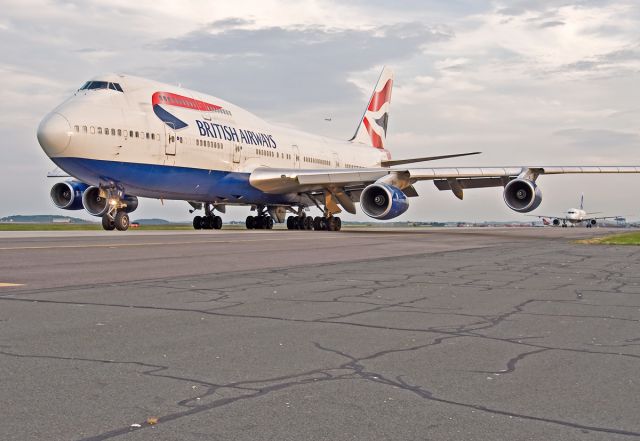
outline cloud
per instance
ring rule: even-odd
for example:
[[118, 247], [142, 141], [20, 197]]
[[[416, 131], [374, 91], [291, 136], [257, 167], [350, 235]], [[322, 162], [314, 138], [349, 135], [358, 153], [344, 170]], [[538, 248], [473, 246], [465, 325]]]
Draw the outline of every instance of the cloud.
[[563, 137], [567, 139], [570, 145], [583, 149], [598, 150], [602, 150], [609, 153], [614, 152], [621, 153], [624, 151], [632, 151], [636, 152], [640, 150], [640, 134], [631, 132], [627, 132], [604, 129], [593, 129], [574, 128], [570, 129], [566, 129], [555, 132], [555, 135]]
[[[247, 104], [264, 108], [288, 107], [292, 108], [308, 106], [309, 102], [319, 105], [330, 103], [337, 105], [356, 98], [358, 90], [345, 80], [349, 73], [364, 71], [376, 66], [413, 58], [421, 53], [421, 47], [453, 37], [441, 29], [415, 22], [410, 22], [359, 29], [349, 29], [313, 26], [246, 28], [251, 23], [245, 20], [230, 21], [226, 19], [223, 23], [215, 22], [182, 36], [157, 43], [156, 47], [163, 52], [190, 54], [191, 64], [175, 67], [180, 75], [191, 79], [190, 85]], [[216, 86], [223, 84], [225, 89], [217, 91]]]

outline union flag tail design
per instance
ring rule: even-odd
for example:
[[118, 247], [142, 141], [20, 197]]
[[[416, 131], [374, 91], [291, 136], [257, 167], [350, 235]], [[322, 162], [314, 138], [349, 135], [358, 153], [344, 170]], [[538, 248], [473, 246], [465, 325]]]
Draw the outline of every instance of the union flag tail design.
[[351, 141], [368, 145], [380, 149], [385, 149], [385, 144], [388, 124], [390, 103], [393, 84], [393, 72], [389, 67], [384, 67], [372, 95], [364, 114], [354, 136]]

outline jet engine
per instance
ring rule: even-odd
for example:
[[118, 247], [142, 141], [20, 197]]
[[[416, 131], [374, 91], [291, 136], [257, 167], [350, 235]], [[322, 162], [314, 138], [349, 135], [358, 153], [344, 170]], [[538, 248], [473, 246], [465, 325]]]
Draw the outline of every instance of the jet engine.
[[[82, 204], [89, 214], [101, 217], [109, 211], [109, 202], [108, 198], [101, 196], [99, 187], [91, 186], [84, 191], [82, 198]], [[123, 209], [124, 212], [130, 213], [136, 210], [138, 205], [138, 198], [135, 196], [125, 195], [121, 201], [127, 205]]]
[[553, 225], [555, 226], [559, 226], [560, 224], [560, 220], [558, 219], [553, 219]]
[[405, 212], [409, 207], [409, 203], [405, 194], [399, 188], [383, 183], [375, 183], [366, 187], [361, 193], [360, 200], [362, 211], [367, 215], [373, 218], [381, 220], [386, 220], [396, 218]]
[[504, 187], [504, 201], [509, 208], [517, 212], [526, 213], [535, 209], [542, 203], [542, 193], [535, 183], [535, 182], [525, 179], [518, 178], [511, 181]]
[[73, 210], [78, 210], [83, 208], [82, 199], [83, 193], [88, 187], [88, 185], [82, 182], [76, 181], [66, 181], [54, 184], [51, 189], [50, 194], [52, 200], [55, 206], [62, 209]]

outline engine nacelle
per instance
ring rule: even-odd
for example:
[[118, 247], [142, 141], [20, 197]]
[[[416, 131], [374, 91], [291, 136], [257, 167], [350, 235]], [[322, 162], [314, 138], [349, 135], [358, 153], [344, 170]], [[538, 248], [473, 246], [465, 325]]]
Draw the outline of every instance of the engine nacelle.
[[553, 225], [555, 226], [559, 226], [560, 224], [560, 220], [558, 219], [553, 219]]
[[363, 212], [370, 217], [381, 220], [386, 220], [395, 218], [406, 212], [409, 207], [409, 203], [405, 194], [399, 188], [383, 183], [375, 183], [366, 187], [362, 192], [360, 198], [361, 207]]
[[597, 224], [597, 220], [596, 219], [592, 219], [589, 221], [592, 226], [595, 226]]
[[83, 208], [82, 199], [84, 191], [90, 186], [82, 182], [74, 181], [66, 181], [64, 182], [60, 182], [53, 185], [50, 192], [50, 196], [55, 206], [62, 209], [73, 210], [78, 210]]
[[[109, 209], [109, 202], [108, 198], [100, 196], [100, 191], [99, 187], [91, 186], [84, 191], [82, 198], [82, 204], [89, 214], [100, 217], [107, 213]], [[120, 201], [127, 205], [121, 209], [128, 213], [130, 213], [136, 210], [138, 206], [138, 198], [135, 196], [125, 195]]]
[[542, 203], [542, 192], [533, 181], [518, 178], [511, 181], [504, 187], [504, 201], [509, 208], [517, 212], [526, 213], [535, 209]]

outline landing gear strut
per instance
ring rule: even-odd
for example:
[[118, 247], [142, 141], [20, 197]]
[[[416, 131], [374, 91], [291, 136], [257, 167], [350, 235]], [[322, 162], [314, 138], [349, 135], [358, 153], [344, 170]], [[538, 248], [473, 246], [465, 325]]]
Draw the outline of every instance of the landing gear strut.
[[204, 204], [205, 216], [195, 216], [193, 220], [193, 225], [194, 229], [198, 230], [205, 229], [203, 230], [221, 229], [223, 223], [221, 217], [213, 214], [213, 209], [211, 204]]

